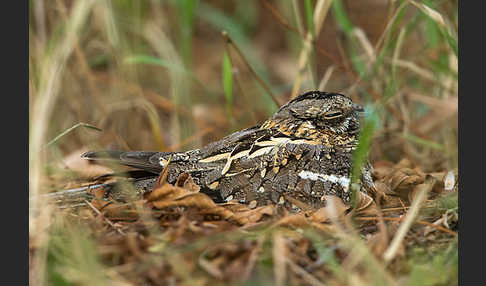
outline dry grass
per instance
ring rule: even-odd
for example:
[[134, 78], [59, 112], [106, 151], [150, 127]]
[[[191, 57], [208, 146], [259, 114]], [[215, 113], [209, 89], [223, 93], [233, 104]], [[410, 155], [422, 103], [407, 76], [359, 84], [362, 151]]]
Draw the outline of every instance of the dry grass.
[[[33, 285], [100, 284], [133, 285], [141, 283], [203, 285], [217, 283], [335, 285], [457, 285], [457, 149], [457, 1], [259, 1], [93, 1], [35, 0], [30, 8], [29, 43], [30, 165], [30, 280]], [[380, 193], [373, 194], [373, 204], [361, 197], [362, 210], [352, 212], [343, 217], [338, 206], [303, 217], [262, 210], [257, 212], [231, 206], [200, 205], [199, 194], [153, 205], [138, 200], [134, 205], [105, 207], [89, 202], [92, 206], [74, 212], [45, 205], [39, 194], [72, 187], [107, 170], [72, 160], [85, 149], [186, 150], [202, 146], [231, 132], [261, 122], [276, 109], [275, 102], [281, 103], [301, 92], [323, 86], [329, 91], [343, 92], [367, 107], [375, 128], [367, 128], [373, 143], [359, 152], [370, 153]], [[231, 70], [221, 69], [225, 50], [231, 59]], [[231, 93], [225, 94], [222, 78], [234, 81]], [[221, 31], [225, 31], [235, 45], [226, 45]], [[82, 127], [81, 122], [100, 128], [102, 132]], [[432, 190], [422, 191], [432, 179]]]

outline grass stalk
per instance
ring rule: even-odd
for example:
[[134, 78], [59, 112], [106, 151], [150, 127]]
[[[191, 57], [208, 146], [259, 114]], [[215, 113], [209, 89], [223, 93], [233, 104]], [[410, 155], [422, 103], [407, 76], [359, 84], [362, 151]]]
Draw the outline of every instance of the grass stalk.
[[58, 141], [60, 139], [65, 136], [69, 133], [75, 130], [76, 128], [81, 127], [98, 131], [102, 131], [103, 130], [95, 126], [85, 123], [80, 122], [69, 128], [64, 131], [57, 136], [46, 144], [45, 147], [48, 147], [52, 145]]
[[[59, 96], [60, 83], [65, 66], [75, 46], [77, 36], [86, 20], [95, 1], [93, 0], [76, 1], [72, 9], [72, 13], [66, 25], [65, 36], [61, 41], [56, 49], [45, 59], [37, 95], [33, 103], [30, 131], [29, 158], [30, 182], [29, 193], [30, 197], [37, 197], [40, 192], [40, 181], [42, 174], [42, 151], [48, 128], [48, 124], [53, 111], [54, 106]], [[31, 202], [36, 206], [38, 203], [38, 199]]]
[[426, 182], [424, 186], [421, 187], [418, 193], [413, 201], [411, 206], [407, 213], [405, 220], [401, 223], [387, 250], [383, 253], [383, 257], [384, 261], [388, 263], [395, 257], [400, 246], [408, 231], [412, 225], [418, 214], [422, 204], [427, 197], [428, 192], [432, 189], [434, 183], [433, 178], [429, 177]]
[[314, 11], [313, 20], [314, 34], [310, 31], [307, 32], [303, 45], [303, 47], [300, 53], [298, 61], [298, 72], [295, 80], [293, 86], [290, 98], [293, 99], [299, 94], [302, 83], [306, 65], [311, 51], [312, 43], [313, 39], [318, 36], [322, 28], [325, 19], [329, 10], [332, 0], [318, 0], [315, 7]]
[[278, 100], [273, 93], [270, 88], [258, 75], [246, 59], [246, 58], [234, 41], [233, 42], [226, 31], [223, 31], [221, 34], [227, 46], [227, 51], [229, 55], [229, 47], [231, 46], [236, 52], [247, 67], [255, 79], [271, 98], [277, 107], [281, 105]]

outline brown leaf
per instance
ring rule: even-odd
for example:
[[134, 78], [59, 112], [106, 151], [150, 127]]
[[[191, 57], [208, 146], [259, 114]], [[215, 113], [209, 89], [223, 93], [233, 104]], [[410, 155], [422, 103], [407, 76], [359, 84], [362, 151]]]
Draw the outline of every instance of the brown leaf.
[[413, 168], [413, 163], [407, 158], [402, 158], [394, 167], [394, 169], [409, 168]]
[[372, 176], [376, 179], [381, 179], [385, 177], [391, 172], [394, 170], [393, 165], [393, 163], [388, 161], [378, 161], [373, 164], [373, 169]]
[[103, 187], [100, 188], [90, 189], [87, 191], [90, 192], [96, 198], [101, 200], [102, 199], [105, 197], [105, 188]]
[[381, 181], [375, 181], [375, 188], [376, 194], [374, 198], [375, 202], [379, 202], [382, 208], [383, 207], [394, 207], [403, 205], [400, 202], [400, 197], [395, 192], [391, 191], [390, 187], [385, 183]]
[[[254, 223], [259, 221], [266, 215], [271, 216], [274, 212], [274, 205], [263, 206], [258, 208], [252, 209], [245, 205], [233, 202], [217, 205], [210, 197], [203, 193], [199, 193], [199, 187], [194, 182], [192, 178], [189, 174], [182, 174], [176, 181], [175, 186], [167, 183], [163, 184], [147, 196], [147, 200], [150, 206], [160, 209], [164, 209], [174, 207], [182, 207], [196, 209], [199, 214], [208, 217], [218, 217], [224, 220], [229, 220], [240, 224]], [[162, 173], [161, 178], [165, 176]]]
[[150, 202], [167, 200], [171, 200], [184, 195], [190, 193], [188, 190], [168, 184], [166, 184], [154, 189], [147, 197], [147, 201]]
[[405, 197], [411, 191], [412, 191], [415, 186], [420, 184], [424, 182], [425, 178], [425, 174], [414, 169], [406, 168], [400, 168], [395, 170], [387, 176], [382, 180], [389, 185], [391, 191], [401, 196]]
[[355, 215], [362, 216], [376, 216], [377, 214], [376, 205], [372, 197], [362, 192], [356, 192], [356, 207], [354, 211]]
[[248, 211], [251, 209], [247, 206], [249, 205], [242, 204], [238, 202], [234, 201], [230, 201], [230, 202], [218, 204], [218, 205], [223, 207], [235, 213]]
[[297, 227], [301, 227], [308, 226], [309, 222], [303, 213], [298, 213], [296, 214], [288, 215], [281, 218], [276, 222], [272, 225], [272, 227], [283, 226]]
[[96, 199], [92, 199], [90, 203], [97, 209], [101, 211], [104, 208], [108, 205], [112, 203], [112, 202], [101, 200], [102, 199], [94, 198]]
[[[430, 175], [427, 175], [427, 180], [425, 180], [425, 182], [414, 187], [412, 191], [408, 193], [408, 199], [410, 202], [410, 203], [414, 200], [416, 196], [422, 188], [427, 187], [431, 188], [428, 190], [430, 190], [434, 189], [435, 185], [439, 184], [438, 183], [438, 180], [434, 177]], [[430, 192], [428, 192], [427, 195], [430, 195]]]
[[193, 193], [189, 194], [186, 194], [182, 196], [176, 197], [172, 200], [162, 200], [152, 201], [153, 206], [160, 209], [171, 207], [192, 207], [201, 209], [206, 210], [205, 214], [211, 214], [221, 216], [222, 219], [227, 219], [233, 216], [233, 212], [229, 211], [222, 207], [216, 205], [213, 200], [206, 195], [201, 193]]
[[375, 184], [376, 197], [379, 198], [385, 198], [386, 196], [394, 194], [388, 185], [381, 181], [377, 181], [373, 184]]
[[132, 206], [125, 204], [118, 204], [114, 202], [101, 200], [94, 198], [90, 203], [103, 214], [103, 215], [111, 220], [134, 220], [138, 218], [138, 214], [133, 210]]
[[319, 209], [312, 214], [310, 218], [313, 222], [317, 222], [322, 223], [331, 221], [335, 219], [338, 219], [344, 216], [346, 212], [350, 207], [344, 204], [342, 200], [336, 196], [331, 196], [325, 195], [326, 205], [325, 207]]
[[265, 205], [267, 206], [262, 206], [254, 209], [235, 212], [234, 215], [233, 219], [247, 223], [254, 223], [260, 221], [265, 215], [270, 216], [274, 214], [275, 212], [275, 207], [272, 205]]
[[286, 201], [288, 201], [299, 208], [304, 211], [312, 210], [312, 207], [308, 204], [298, 199], [288, 196], [284, 196]]

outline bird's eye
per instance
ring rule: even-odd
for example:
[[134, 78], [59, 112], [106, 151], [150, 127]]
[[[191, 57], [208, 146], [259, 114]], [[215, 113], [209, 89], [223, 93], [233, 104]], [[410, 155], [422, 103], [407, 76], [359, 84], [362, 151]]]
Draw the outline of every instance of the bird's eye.
[[341, 111], [337, 110], [331, 110], [333, 111], [328, 111], [328, 112], [324, 114], [325, 119], [332, 119], [337, 118], [341, 116], [342, 116], [343, 113]]

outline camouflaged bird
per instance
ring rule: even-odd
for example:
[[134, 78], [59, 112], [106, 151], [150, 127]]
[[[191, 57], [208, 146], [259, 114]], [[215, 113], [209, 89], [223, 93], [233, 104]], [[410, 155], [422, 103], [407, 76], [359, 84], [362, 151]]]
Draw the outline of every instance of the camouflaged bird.
[[[297, 211], [304, 205], [317, 208], [325, 205], [325, 195], [337, 195], [347, 204], [350, 200], [350, 179], [352, 168], [352, 154], [357, 145], [360, 128], [360, 113], [364, 109], [342, 94], [313, 91], [298, 96], [284, 105], [269, 119], [262, 124], [229, 135], [200, 149], [184, 152], [106, 151], [85, 153], [83, 157], [92, 160], [108, 160], [147, 171], [157, 175], [168, 165], [168, 182], [173, 184], [181, 173], [189, 173], [201, 190], [218, 202], [236, 200], [254, 207], [271, 203], [280, 204]], [[374, 187], [371, 175], [371, 165], [367, 162], [362, 169], [361, 190], [365, 192]], [[136, 187], [148, 190], [153, 186], [154, 178], [146, 180], [139, 180]]]

